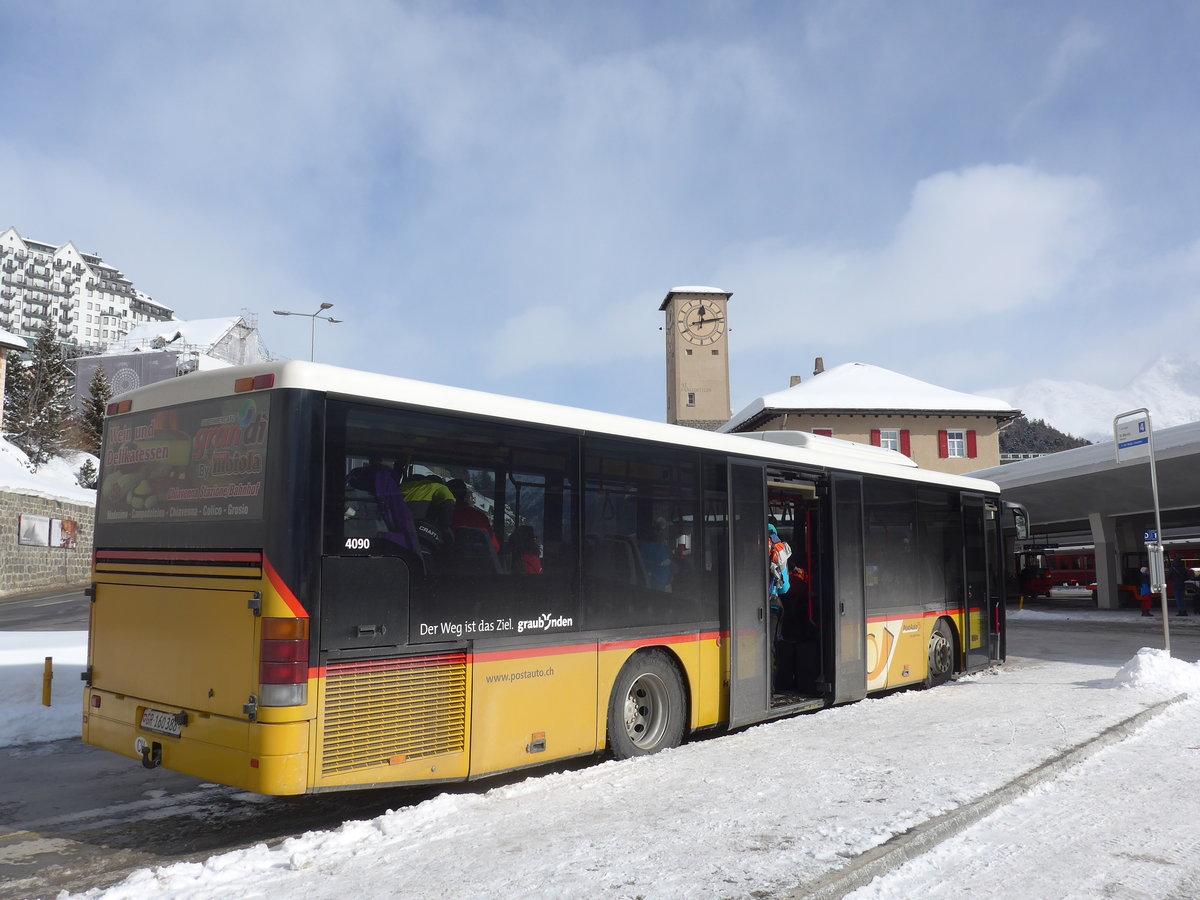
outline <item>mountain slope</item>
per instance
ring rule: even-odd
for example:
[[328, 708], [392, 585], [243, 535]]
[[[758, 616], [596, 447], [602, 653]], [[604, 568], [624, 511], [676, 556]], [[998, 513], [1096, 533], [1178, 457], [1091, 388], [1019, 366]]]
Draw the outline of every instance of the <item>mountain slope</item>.
[[1200, 360], [1185, 352], [1161, 357], [1141, 372], [1123, 388], [1111, 389], [1076, 381], [1061, 381], [1038, 379], [1021, 386], [982, 391], [981, 395], [1005, 400], [1021, 410], [1031, 419], [1042, 419], [1056, 428], [1092, 441], [1112, 441], [1112, 418], [1121, 413], [1143, 407], [1150, 409], [1154, 427], [1158, 429], [1200, 420]]

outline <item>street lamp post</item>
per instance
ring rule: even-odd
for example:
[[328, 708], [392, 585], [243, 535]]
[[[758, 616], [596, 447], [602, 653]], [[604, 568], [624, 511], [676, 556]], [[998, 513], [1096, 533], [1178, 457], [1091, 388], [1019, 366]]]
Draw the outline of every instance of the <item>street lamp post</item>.
[[311, 321], [310, 348], [310, 361], [315, 361], [315, 320], [321, 319], [333, 324], [341, 323], [343, 320], [321, 315], [319, 314], [328, 309], [332, 308], [333, 304], [328, 302], [322, 302], [316, 312], [309, 314], [289, 311], [273, 310], [274, 314], [282, 316], [294, 316], [309, 317]]

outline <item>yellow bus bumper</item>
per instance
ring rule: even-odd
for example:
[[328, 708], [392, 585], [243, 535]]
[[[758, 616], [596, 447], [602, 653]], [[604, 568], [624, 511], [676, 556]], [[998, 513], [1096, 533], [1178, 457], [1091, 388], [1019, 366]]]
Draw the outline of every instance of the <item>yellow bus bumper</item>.
[[142, 762], [142, 747], [150, 747], [160, 754], [162, 766], [177, 772], [262, 794], [285, 795], [305, 793], [308, 783], [310, 722], [306, 721], [269, 724], [187, 711], [188, 721], [178, 738], [140, 728], [142, 711], [148, 708], [163, 709], [151, 702], [90, 688], [84, 692], [83, 740], [87, 744]]

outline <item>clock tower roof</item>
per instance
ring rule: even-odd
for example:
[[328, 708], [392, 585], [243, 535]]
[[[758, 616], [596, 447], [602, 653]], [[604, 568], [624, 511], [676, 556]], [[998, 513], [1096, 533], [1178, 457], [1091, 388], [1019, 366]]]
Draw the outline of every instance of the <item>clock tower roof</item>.
[[732, 293], [715, 287], [703, 286], [682, 286], [672, 288], [666, 295], [659, 308], [660, 311], [664, 311], [674, 296], [688, 294], [714, 294], [724, 296], [727, 300], [732, 297]]

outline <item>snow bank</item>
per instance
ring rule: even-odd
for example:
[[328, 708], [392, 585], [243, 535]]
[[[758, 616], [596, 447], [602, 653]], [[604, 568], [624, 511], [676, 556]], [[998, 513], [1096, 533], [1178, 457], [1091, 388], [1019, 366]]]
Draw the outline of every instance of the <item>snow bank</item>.
[[[0, 747], [80, 736], [83, 686], [79, 676], [86, 664], [87, 632], [0, 632]], [[42, 706], [44, 660], [47, 656], [53, 658], [52, 707]]]
[[1142, 648], [1134, 658], [1123, 666], [1114, 677], [1114, 684], [1125, 687], [1154, 689], [1168, 691], [1175, 694], [1184, 693], [1194, 696], [1200, 695], [1200, 662], [1190, 663], [1169, 656], [1163, 649]]

